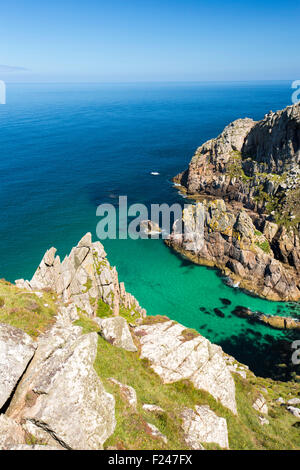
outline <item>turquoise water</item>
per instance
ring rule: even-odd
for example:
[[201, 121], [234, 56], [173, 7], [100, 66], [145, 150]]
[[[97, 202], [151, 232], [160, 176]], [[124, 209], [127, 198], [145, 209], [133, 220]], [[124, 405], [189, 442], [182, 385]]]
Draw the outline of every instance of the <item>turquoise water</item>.
[[[0, 107], [0, 140], [1, 144], [0, 181], [1, 222], [0, 227], [0, 275], [12, 281], [19, 277], [30, 278], [48, 246], [56, 246], [61, 256], [65, 256], [86, 231], [91, 231], [96, 240], [96, 207], [103, 202], [116, 203], [118, 195], [128, 195], [129, 203], [141, 202], [145, 204], [182, 202], [182, 198], [170, 182], [172, 177], [186, 167], [196, 147], [206, 140], [217, 135], [231, 120], [247, 116], [260, 120], [269, 109], [276, 110], [291, 104], [290, 82], [260, 83], [171, 84], [75, 85], [46, 84], [7, 85], [7, 105]], [[238, 289], [228, 287], [216, 271], [191, 264], [174, 254], [159, 240], [111, 240], [103, 242], [111, 263], [117, 266], [120, 280], [124, 280], [128, 291], [132, 292], [149, 313], [166, 315], [197, 330], [258, 372], [265, 374], [286, 351], [287, 343], [282, 343], [291, 335], [235, 317], [231, 311], [239, 305], [270, 314], [296, 314], [293, 306], [270, 302], [250, 296]], [[225, 314], [223, 319], [213, 311], [217, 307]], [[225, 307], [220, 298], [227, 298], [231, 304]], [[150, 171], [159, 171], [159, 176], [151, 176]]]

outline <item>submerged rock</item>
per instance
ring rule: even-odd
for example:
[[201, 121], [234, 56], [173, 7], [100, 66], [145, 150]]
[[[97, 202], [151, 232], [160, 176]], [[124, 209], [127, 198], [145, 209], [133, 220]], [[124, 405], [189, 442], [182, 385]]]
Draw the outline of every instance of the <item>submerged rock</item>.
[[232, 302], [228, 299], [224, 298], [220, 298], [220, 302], [221, 301], [223, 305], [227, 306], [231, 305]]
[[276, 315], [268, 315], [257, 311], [253, 312], [247, 307], [238, 306], [231, 312], [235, 315], [239, 317], [248, 319], [251, 323], [256, 322], [262, 323], [272, 327], [276, 329], [289, 329], [300, 330], [300, 321], [297, 319], [289, 317], [285, 317]]
[[216, 308], [214, 308], [214, 311], [216, 315], [222, 318], [226, 317], [225, 316], [225, 315], [220, 309]]
[[161, 233], [161, 230], [158, 224], [150, 220], [142, 220], [140, 224], [140, 230], [147, 235], [155, 235]]
[[81, 449], [92, 450], [101, 449], [105, 441], [115, 429], [114, 398], [106, 392], [93, 367], [97, 351], [97, 333], [81, 335], [81, 328], [62, 323], [55, 325], [50, 332], [39, 339], [39, 343], [36, 353], [16, 391], [7, 413], [12, 418], [29, 426], [32, 434], [38, 438], [48, 436], [50, 445], [54, 442], [67, 449]]

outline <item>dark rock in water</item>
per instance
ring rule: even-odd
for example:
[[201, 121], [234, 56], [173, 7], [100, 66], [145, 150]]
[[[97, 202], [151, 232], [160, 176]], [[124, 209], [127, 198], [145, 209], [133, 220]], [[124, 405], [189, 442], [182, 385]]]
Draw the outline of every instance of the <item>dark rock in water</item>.
[[222, 318], [226, 317], [225, 316], [223, 312], [219, 309], [218, 308], [214, 308], [214, 311], [216, 315]]
[[245, 318], [249, 323], [253, 324], [257, 322], [263, 323], [268, 326], [273, 328], [280, 329], [300, 330], [300, 322], [298, 319], [294, 318], [263, 314], [262, 312], [258, 311], [252, 312], [249, 308], [238, 306], [231, 312], [241, 318]]
[[255, 334], [255, 331], [249, 328], [247, 328], [246, 331], [246, 333], [251, 334]]
[[231, 305], [232, 302], [228, 299], [224, 298], [220, 298], [220, 300], [222, 303], [222, 304], [226, 306]]
[[237, 306], [231, 313], [232, 313], [237, 316], [241, 318], [247, 318], [251, 317], [253, 313], [252, 312], [249, 308], [241, 306]]
[[204, 307], [200, 307], [199, 310], [203, 313], [207, 315], [210, 315], [210, 312]]

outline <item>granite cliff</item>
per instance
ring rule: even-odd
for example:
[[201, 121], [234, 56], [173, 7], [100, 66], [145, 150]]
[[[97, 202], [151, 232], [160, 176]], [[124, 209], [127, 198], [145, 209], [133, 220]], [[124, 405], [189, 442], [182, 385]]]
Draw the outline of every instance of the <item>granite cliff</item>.
[[205, 246], [201, 251], [192, 253], [185, 250], [181, 239], [177, 242], [173, 232], [168, 243], [175, 249], [185, 254], [196, 262], [217, 266], [225, 271], [228, 276], [239, 281], [245, 287], [264, 297], [275, 300], [299, 300], [300, 296], [300, 203], [300, 103], [275, 113], [271, 112], [261, 121], [257, 122], [247, 118], [238, 120], [228, 125], [218, 137], [207, 142], [198, 148], [187, 169], [173, 179], [189, 197], [202, 200], [206, 197], [222, 199], [227, 204], [215, 202], [204, 202], [206, 215], [205, 234]]
[[299, 415], [300, 391], [298, 382], [283, 383], [257, 378], [249, 369], [195, 331], [162, 316], [150, 317], [118, 281], [116, 270], [110, 266], [101, 243], [93, 243], [88, 233], [61, 263], [53, 248], [47, 251], [31, 281], [18, 280], [15, 284], [0, 280], [0, 450], [139, 449], [261, 449], [270, 448], [299, 449]]

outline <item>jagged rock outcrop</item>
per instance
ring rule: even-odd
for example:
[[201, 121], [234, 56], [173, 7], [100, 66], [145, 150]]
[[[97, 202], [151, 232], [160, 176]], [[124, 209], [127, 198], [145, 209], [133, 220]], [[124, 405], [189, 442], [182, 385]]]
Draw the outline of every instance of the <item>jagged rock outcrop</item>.
[[6, 403], [34, 354], [36, 347], [36, 345], [30, 337], [26, 333], [19, 329], [0, 322], [0, 410], [5, 403]]
[[55, 256], [56, 249], [52, 248], [46, 252], [39, 266], [30, 282], [22, 279], [15, 281], [18, 287], [30, 290], [35, 290], [50, 289], [61, 297], [64, 302], [72, 301], [76, 306], [91, 316], [95, 316], [99, 299], [103, 301], [110, 306], [114, 314], [118, 316], [120, 305], [124, 305], [125, 308], [129, 308], [139, 313], [141, 317], [145, 316], [145, 310], [141, 308], [137, 300], [130, 294], [125, 291], [124, 283], [118, 283], [118, 275], [116, 269], [109, 264], [103, 245], [99, 241], [92, 243], [91, 233], [87, 233], [79, 242], [77, 246], [72, 249], [70, 254], [61, 262], [59, 256]]
[[113, 384], [117, 386], [118, 386], [121, 395], [124, 399], [129, 405], [131, 407], [136, 410], [137, 404], [137, 397], [136, 392], [133, 387], [124, 384], [113, 378], [109, 378], [108, 380]]
[[271, 173], [281, 173], [300, 163], [300, 106], [299, 105], [289, 106], [283, 110], [273, 113], [272, 111], [266, 115], [264, 119], [253, 126], [247, 136], [243, 144], [242, 152], [245, 157], [249, 157], [256, 162], [260, 170], [267, 171]]
[[266, 401], [263, 395], [261, 393], [256, 399], [252, 405], [255, 410], [259, 412], [264, 414], [268, 414], [268, 406]]
[[174, 324], [172, 320], [152, 325], [146, 325], [135, 328], [135, 333], [139, 338], [141, 345], [141, 357], [150, 361], [151, 367], [162, 379], [164, 383], [171, 383], [186, 379], [190, 380], [193, 385], [198, 389], [202, 389], [210, 393], [215, 399], [220, 401], [224, 406], [230, 409], [233, 413], [237, 413], [235, 394], [235, 384], [225, 359], [225, 355], [220, 347], [211, 343], [205, 338], [199, 335], [190, 340], [186, 340], [184, 335], [185, 327], [179, 324]]
[[56, 323], [52, 329], [38, 340], [38, 347], [30, 364], [15, 392], [7, 412], [8, 416], [21, 424], [25, 430], [48, 445], [56, 444], [66, 449], [81, 449], [92, 450], [101, 449], [105, 441], [113, 432], [115, 427], [114, 404], [114, 397], [107, 393], [93, 367], [97, 351], [97, 333], [82, 335], [80, 327], [72, 325], [72, 320], [67, 318], [66, 310], [58, 318]]
[[143, 234], [147, 236], [152, 235], [160, 235], [158, 234], [162, 231], [161, 230], [158, 223], [156, 223], [150, 220], [142, 220], [140, 224], [140, 230]]
[[[262, 296], [274, 300], [298, 300], [300, 296], [300, 272], [295, 268], [276, 259], [273, 250], [273, 241], [270, 234], [275, 232], [274, 228], [267, 225], [266, 234], [258, 230], [248, 213], [242, 210], [236, 214], [223, 200], [212, 200], [188, 206], [183, 212], [184, 228], [183, 232], [176, 233], [176, 223], [174, 229], [166, 243], [177, 251], [185, 255], [195, 263], [218, 267], [229, 277], [241, 286]], [[191, 238], [195, 237], [194, 228], [197, 224], [194, 220], [201, 211], [203, 221], [201, 233], [198, 233], [198, 243], [190, 243]], [[294, 253], [298, 257], [300, 253]]]
[[138, 350], [134, 343], [131, 335], [127, 321], [122, 317], [115, 317], [112, 318], [97, 319], [97, 323], [100, 327], [100, 332], [103, 337], [109, 342], [115, 346], [125, 349], [125, 350], [134, 352]]
[[201, 406], [195, 406], [195, 411], [187, 408], [183, 411], [182, 416], [183, 426], [186, 441], [190, 448], [197, 450], [203, 450], [202, 443], [216, 443], [222, 448], [229, 449], [227, 423], [225, 418], [219, 417], [206, 405]]
[[217, 138], [208, 141], [198, 148], [189, 165], [189, 168], [175, 177], [174, 180], [186, 188], [189, 194], [202, 193], [202, 192], [211, 194], [218, 195], [225, 190], [229, 192], [228, 186], [230, 186], [230, 174], [226, 179], [226, 170], [233, 157], [241, 152], [245, 139], [249, 132], [255, 124], [254, 120], [245, 118], [247, 119], [239, 119], [229, 124]]
[[0, 414], [0, 450], [9, 450], [14, 447], [19, 445], [25, 443], [25, 434], [23, 429], [15, 421], [3, 414]]
[[207, 142], [198, 148], [187, 170], [173, 178], [185, 188], [189, 194], [208, 194], [242, 202], [247, 207], [261, 211], [266, 210], [270, 212], [274, 211], [280, 220], [285, 216], [291, 218], [300, 216], [298, 203], [300, 176], [300, 103], [275, 113], [271, 112], [262, 120], [256, 123], [250, 119], [240, 119], [228, 125], [218, 137]]
[[[256, 123], [248, 118], [235, 121], [226, 127], [218, 137], [207, 142], [198, 148], [187, 170], [173, 178], [192, 198], [201, 195], [215, 196], [227, 201], [229, 210], [228, 218], [236, 222], [236, 228], [244, 237], [253, 239], [253, 230], [261, 232], [261, 240], [256, 240], [263, 248], [270, 249], [268, 255], [274, 258], [273, 264], [263, 262], [259, 269], [267, 268], [262, 274], [254, 273], [260, 283], [261, 277], [265, 276], [265, 286], [259, 285], [255, 291], [259, 294], [263, 289], [263, 296], [276, 300], [299, 300], [300, 252], [300, 127], [300, 103], [275, 113], [269, 113], [263, 120]], [[254, 264], [256, 259], [249, 253], [249, 259], [242, 263], [240, 259], [227, 259], [229, 270], [246, 281], [249, 269], [245, 264]], [[223, 266], [222, 257], [225, 249], [219, 244], [225, 245], [219, 235], [226, 237], [227, 233], [222, 232], [219, 223], [216, 228], [209, 222], [211, 245], [216, 242], [219, 250], [218, 261]], [[209, 261], [211, 265], [215, 265], [215, 253], [200, 254], [199, 261]], [[254, 227], [248, 216], [249, 226], [247, 229], [247, 217], [242, 206], [252, 211], [251, 216]], [[224, 213], [221, 221], [226, 225], [232, 225]], [[235, 244], [231, 240], [224, 240], [230, 244], [232, 253], [236, 250]], [[290, 292], [283, 295], [290, 280], [292, 284]], [[244, 219], [239, 223], [235, 216], [240, 213]], [[249, 232], [241, 232], [241, 228]]]

